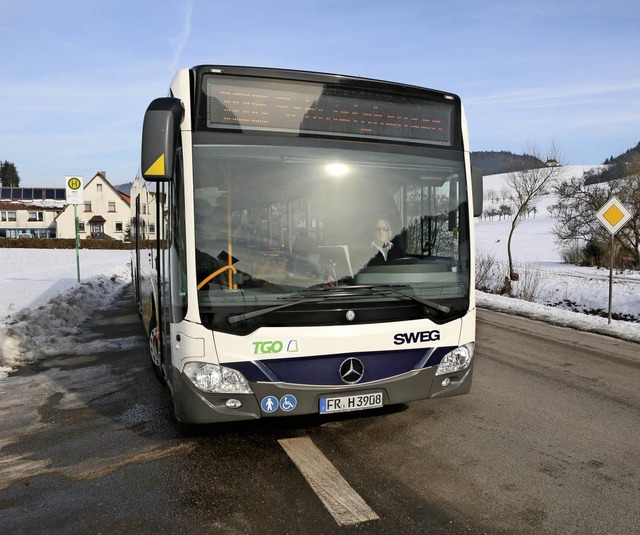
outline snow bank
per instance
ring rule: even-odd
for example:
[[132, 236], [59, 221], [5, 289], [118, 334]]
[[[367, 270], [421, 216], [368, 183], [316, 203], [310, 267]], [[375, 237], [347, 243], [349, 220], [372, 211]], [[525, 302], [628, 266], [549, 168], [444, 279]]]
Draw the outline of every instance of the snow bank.
[[[524, 301], [517, 299], [476, 291], [476, 302], [478, 307], [485, 308], [513, 315], [517, 315], [544, 322], [577, 330], [601, 334], [633, 342], [640, 342], [640, 324], [636, 321], [626, 321], [614, 320], [609, 324], [608, 319], [604, 317], [574, 312], [560, 308], [552, 307], [543, 304]], [[640, 308], [640, 304], [636, 303], [636, 308]]]
[[[34, 308], [26, 307], [4, 318], [0, 324], [0, 377], [5, 376], [14, 367], [53, 356], [75, 354], [75, 337], [79, 332], [79, 326], [98, 310], [107, 309], [113, 300], [131, 280], [129, 264], [123, 264], [105, 270], [104, 259], [102, 265], [103, 273], [88, 278], [79, 283], [67, 282], [68, 287], [44, 303]], [[28, 286], [14, 290], [11, 303], [20, 302], [19, 296], [21, 291], [25, 295], [24, 300], [30, 302], [35, 299]], [[32, 252], [30, 266], [37, 265], [40, 273], [47, 270], [36, 259], [42, 255]]]
[[[76, 251], [72, 249], [0, 249], [0, 272], [3, 276], [0, 280], [0, 317], [16, 312], [26, 307], [35, 308], [53, 298], [60, 292], [77, 284], [78, 280]], [[106, 274], [111, 267], [123, 265], [130, 261], [131, 252], [127, 250], [95, 250], [81, 249], [79, 253], [80, 275], [82, 281], [97, 275]]]

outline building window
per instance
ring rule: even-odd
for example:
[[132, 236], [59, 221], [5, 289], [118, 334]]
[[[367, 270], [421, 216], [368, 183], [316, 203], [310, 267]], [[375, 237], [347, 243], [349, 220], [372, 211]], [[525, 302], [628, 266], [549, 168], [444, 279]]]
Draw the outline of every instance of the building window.
[[92, 210], [92, 206], [90, 201], [85, 201], [84, 204], [84, 211], [87, 212], [91, 212]]
[[1, 214], [1, 221], [14, 221], [14, 223], [17, 219], [17, 212], [13, 211], [3, 211]]
[[122, 232], [123, 230], [123, 223], [121, 222], [116, 222], [115, 225], [115, 231], [118, 232]]
[[116, 212], [116, 203], [114, 202], [109, 202], [108, 205], [108, 211], [111, 212]]
[[102, 184], [98, 183], [97, 185], [96, 183], [97, 192], [102, 192]]
[[29, 213], [28, 211], [28, 221], [32, 222], [33, 221], [43, 221], [43, 212], [30, 211]]
[[151, 233], [155, 233], [155, 224], [151, 223], [149, 225], [149, 232]]
[[78, 224], [78, 228], [79, 232], [85, 232], [85, 223], [83, 222], [79, 222]]

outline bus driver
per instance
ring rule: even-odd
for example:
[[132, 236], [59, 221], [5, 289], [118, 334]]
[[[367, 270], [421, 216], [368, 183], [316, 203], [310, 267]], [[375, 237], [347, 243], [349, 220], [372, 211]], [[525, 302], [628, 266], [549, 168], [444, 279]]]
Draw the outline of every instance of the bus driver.
[[378, 265], [402, 257], [403, 253], [400, 247], [392, 242], [393, 232], [389, 219], [380, 216], [376, 221], [376, 223], [372, 230], [373, 234], [373, 240], [370, 247], [377, 250], [374, 256], [367, 265]]

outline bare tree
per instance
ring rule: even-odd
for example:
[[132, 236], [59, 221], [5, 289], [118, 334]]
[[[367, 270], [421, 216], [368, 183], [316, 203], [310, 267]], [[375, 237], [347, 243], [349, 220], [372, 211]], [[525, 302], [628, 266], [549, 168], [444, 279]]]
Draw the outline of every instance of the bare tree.
[[[625, 263], [640, 267], [640, 162], [631, 162], [621, 170], [619, 178], [604, 183], [587, 184], [590, 174], [580, 177], [571, 178], [556, 185], [555, 190], [559, 201], [549, 209], [556, 221], [553, 232], [558, 242], [571, 245], [578, 243], [584, 252], [583, 261], [593, 260], [598, 265], [609, 263], [605, 254], [609, 249], [610, 235], [594, 216], [609, 198], [615, 195], [635, 216], [616, 234], [615, 239], [619, 252], [618, 256], [621, 268]], [[603, 254], [599, 256], [591, 253], [602, 248]]]
[[[564, 175], [564, 169], [561, 164], [508, 173], [504, 186], [509, 190], [509, 198], [513, 202], [515, 213], [512, 219], [507, 245], [508, 258], [509, 280], [518, 280], [518, 274], [514, 272], [511, 246], [514, 232], [523, 217], [534, 208], [539, 199], [544, 195], [548, 193], [551, 186]], [[538, 147], [534, 146], [529, 147], [527, 153], [543, 161], [550, 161], [561, 162], [561, 156], [556, 146], [553, 142], [551, 146], [547, 151], [544, 157]]]

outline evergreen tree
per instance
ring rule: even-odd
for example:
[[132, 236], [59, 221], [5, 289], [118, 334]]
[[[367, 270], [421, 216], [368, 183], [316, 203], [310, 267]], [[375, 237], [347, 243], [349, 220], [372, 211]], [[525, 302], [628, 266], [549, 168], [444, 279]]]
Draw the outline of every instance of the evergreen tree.
[[20, 183], [20, 178], [17, 170], [15, 165], [11, 162], [5, 160], [4, 162], [0, 164], [0, 182], [3, 187], [18, 187]]

